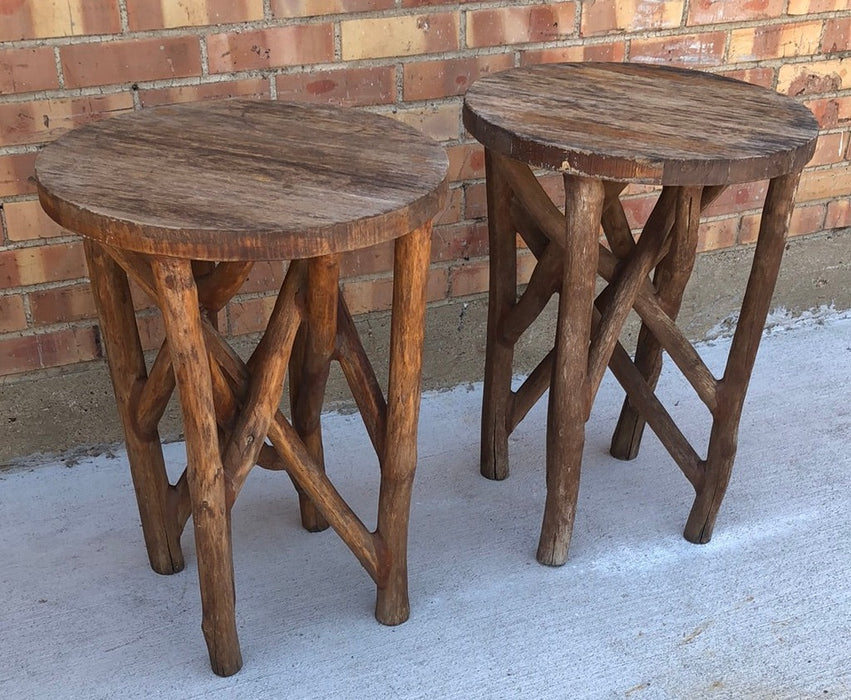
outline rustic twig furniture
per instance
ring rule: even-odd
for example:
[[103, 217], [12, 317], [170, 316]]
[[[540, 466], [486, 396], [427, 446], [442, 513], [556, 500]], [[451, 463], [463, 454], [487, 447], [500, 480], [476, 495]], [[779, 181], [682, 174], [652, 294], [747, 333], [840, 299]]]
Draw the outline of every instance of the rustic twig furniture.
[[[230, 510], [252, 466], [288, 471], [299, 492], [303, 526], [314, 531], [332, 525], [377, 584], [376, 618], [384, 624], [399, 624], [409, 617], [406, 556], [409, 504], [415, 465], [426, 283], [432, 221], [445, 199], [448, 162], [439, 145], [390, 118], [338, 108], [240, 100], [157, 108], [114, 118], [74, 131], [47, 147], [37, 159], [37, 178], [42, 206], [59, 224], [83, 236], [107, 356], [126, 441], [150, 564], [159, 573], [174, 573], [185, 566], [178, 539], [191, 514], [196, 542], [205, 635], [214, 672], [224, 676], [237, 672], [242, 662], [237, 638], [230, 524]], [[379, 458], [381, 473], [376, 532], [369, 532], [325, 476], [319, 415], [331, 360], [340, 362]], [[388, 387], [385, 399], [338, 286], [340, 253], [396, 238]], [[217, 327], [217, 316], [247, 278], [256, 260], [291, 260], [264, 335], [246, 363], [228, 345]], [[157, 426], [176, 384], [180, 392], [188, 465], [176, 485], [167, 480]], [[167, 337], [149, 371], [142, 351], [127, 275], [160, 306]], [[279, 409], [287, 368], [290, 376], [291, 423]]]
[[[683, 534], [690, 542], [708, 542], [734, 461], [740, 414], [782, 256], [800, 172], [813, 153], [817, 136], [817, 123], [805, 107], [771, 91], [722, 77], [669, 67], [592, 63], [547, 65], [515, 69], [481, 79], [465, 95], [464, 126], [485, 146], [490, 248], [490, 292], [482, 424], [481, 471], [487, 478], [502, 479], [508, 475], [508, 436], [549, 386], [546, 470], [547, 496], [537, 557], [540, 562], [554, 566], [565, 563], [572, 531], [586, 421], [607, 365], [628, 394], [612, 439], [611, 454], [624, 460], [636, 457], [645, 422], [652, 428], [695, 489], [696, 497]], [[753, 264], [726, 367], [720, 379], [713, 375], [674, 323], [694, 261], [701, 213], [728, 185], [769, 179]], [[712, 427], [705, 459], [688, 442], [654, 392], [665, 350], [711, 412]], [[516, 392], [510, 389], [514, 345], [554, 293], [560, 294], [555, 346]], [[619, 196], [629, 182], [663, 187], [636, 243]], [[565, 214], [560, 213], [534, 176], [529, 166], [564, 173]], [[518, 298], [516, 281], [516, 231], [538, 260], [528, 285]], [[632, 308], [643, 321], [634, 362], [618, 340], [622, 326]], [[594, 299], [598, 273], [609, 285]], [[601, 227], [609, 247], [599, 244]]]

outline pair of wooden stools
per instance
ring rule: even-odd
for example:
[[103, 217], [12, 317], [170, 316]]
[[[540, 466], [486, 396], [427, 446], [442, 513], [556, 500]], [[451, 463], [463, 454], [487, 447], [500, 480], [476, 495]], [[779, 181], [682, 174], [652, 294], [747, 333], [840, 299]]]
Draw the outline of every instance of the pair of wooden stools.
[[[329, 107], [235, 100], [143, 110], [76, 130], [44, 149], [36, 164], [41, 205], [58, 223], [84, 236], [86, 253], [151, 565], [160, 574], [183, 569], [179, 537], [191, 514], [195, 532], [205, 637], [215, 673], [234, 674], [242, 664], [237, 637], [230, 525], [230, 510], [252, 466], [286, 470], [298, 488], [304, 526], [315, 531], [332, 525], [376, 582], [378, 621], [395, 625], [408, 618], [406, 550], [409, 507], [415, 467], [425, 300], [432, 221], [445, 201], [447, 160], [442, 148], [406, 126], [375, 114]], [[482, 473], [498, 480], [508, 474], [508, 436], [548, 386], [547, 495], [538, 559], [549, 565], [566, 560], [576, 501], [585, 422], [607, 365], [627, 392], [612, 446], [615, 457], [635, 457], [645, 422], [653, 428], [698, 494], [684, 533], [692, 541], [707, 542], [731, 471], [742, 404], [780, 263], [799, 174], [813, 152], [818, 129], [808, 111], [791, 100], [751, 85], [690, 71], [624, 64], [562, 64], [513, 70], [478, 81], [465, 97], [464, 124], [485, 147], [491, 270], [482, 432]], [[674, 323], [697, 249], [700, 214], [729, 184], [770, 180], [750, 278], [724, 376], [715, 379]], [[370, 532], [335, 489], [324, 468], [320, 414], [331, 361], [340, 363], [379, 458], [380, 478], [377, 529]], [[339, 254], [394, 239], [395, 245], [389, 379], [383, 392], [339, 289]], [[245, 362], [227, 344], [217, 322], [220, 312], [249, 276], [255, 261], [291, 261], [265, 332], [252, 356]], [[705, 460], [689, 445], [653, 391], [665, 349], [712, 413], [713, 427]], [[560, 295], [555, 347], [516, 392], [510, 390], [513, 346], [555, 292]], [[175, 485], [166, 476], [157, 425], [176, 386], [179, 390], [187, 449], [187, 469]], [[143, 355], [128, 278], [157, 301], [167, 337], [149, 369]], [[661, 195], [636, 242], [618, 196], [629, 182], [662, 186]], [[538, 262], [522, 295], [517, 294], [515, 238], [518, 231]], [[564, 173], [565, 214], [551, 202], [529, 168]], [[618, 342], [621, 327], [632, 308], [644, 321], [634, 362]], [[287, 371], [290, 383], [290, 419], [279, 408]], [[597, 274], [609, 285], [595, 296]]]

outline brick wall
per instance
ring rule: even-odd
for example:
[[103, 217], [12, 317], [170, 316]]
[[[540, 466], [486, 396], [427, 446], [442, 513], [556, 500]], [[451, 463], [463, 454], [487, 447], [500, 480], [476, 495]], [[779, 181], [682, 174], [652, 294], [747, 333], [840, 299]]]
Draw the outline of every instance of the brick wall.
[[[429, 297], [432, 302], [481, 293], [487, 285], [483, 153], [460, 126], [461, 94], [477, 76], [512, 66], [564, 60], [603, 60], [672, 63], [735, 76], [796, 97], [813, 109], [823, 129], [818, 151], [802, 181], [792, 234], [801, 235], [851, 225], [851, 65], [849, 0], [569, 0], [564, 2], [403, 0], [0, 0], [0, 375], [15, 375], [94, 360], [101, 354], [80, 243], [41, 214], [30, 178], [37, 149], [73, 127], [122, 112], [165, 103], [240, 95], [331, 102], [374, 109], [414, 125], [446, 144], [451, 161], [451, 202], [435, 230]], [[731, 189], [713, 206], [700, 234], [702, 250], [752, 243], [764, 183]], [[355, 313], [387, 308], [390, 298], [388, 247], [353, 254], [344, 261], [345, 292]], [[281, 281], [280, 265], [258, 265], [245, 290], [227, 309], [226, 327], [235, 334], [257, 331], [270, 308], [270, 291]], [[149, 302], [138, 295], [145, 345], [153, 346], [161, 330]], [[648, 192], [636, 187], [627, 202], [631, 217], [647, 214]], [[546, 186], [557, 193], [557, 177]]]

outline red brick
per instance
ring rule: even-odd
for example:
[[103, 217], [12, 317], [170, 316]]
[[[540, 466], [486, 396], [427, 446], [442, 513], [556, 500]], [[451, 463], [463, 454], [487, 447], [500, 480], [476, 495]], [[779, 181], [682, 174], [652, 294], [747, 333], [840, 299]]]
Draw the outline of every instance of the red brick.
[[22, 298], [17, 296], [0, 296], [0, 333], [4, 333], [22, 330], [27, 327], [27, 321]]
[[349, 106], [360, 106], [393, 103], [396, 98], [396, 68], [391, 66], [351, 68], [305, 72], [277, 76], [276, 82], [278, 100], [289, 100], [328, 103]]
[[263, 19], [263, 0], [126, 0], [129, 30], [134, 31], [191, 26], [215, 25], [242, 22], [246, 22]]
[[563, 62], [581, 62], [590, 61], [623, 62], [626, 57], [626, 47], [623, 41], [609, 43], [593, 44], [525, 51], [521, 52], [521, 65]]
[[817, 54], [822, 26], [822, 21], [814, 21], [773, 25], [769, 24], [732, 30], [728, 53], [728, 62], [757, 61], [775, 58], [784, 58]]
[[395, 4], [394, 0], [272, 0], [271, 7], [273, 17], [280, 18], [287, 18], [306, 17], [333, 14], [349, 14], [359, 12], [375, 11], [393, 8]]
[[308, 64], [333, 61], [334, 55], [334, 44], [332, 24], [312, 24], [285, 26], [261, 30], [211, 35], [207, 38], [209, 69], [214, 73]]
[[58, 88], [59, 84], [56, 70], [53, 50], [47, 47], [0, 50], [0, 95], [6, 94], [21, 93]]
[[447, 226], [441, 226], [435, 227], [432, 241], [432, 262], [442, 262], [479, 257], [488, 253], [488, 234], [486, 221], [478, 221], [476, 222], [464, 222]]
[[645, 39], [636, 39], [631, 42], [630, 55], [630, 60], [638, 62], [670, 64], [687, 67], [718, 65], [722, 63], [726, 40], [724, 32], [712, 32], [703, 34]]
[[438, 13], [370, 18], [344, 21], [340, 23], [342, 57], [345, 61], [352, 60], [417, 55], [457, 50], [459, 46], [458, 28], [460, 19], [457, 12]]
[[22, 336], [0, 340], [0, 375], [8, 375], [40, 369], [40, 357], [37, 337], [33, 336]]
[[8, 202], [4, 205], [6, 215], [6, 223], [7, 235], [10, 241], [20, 241], [70, 235], [68, 231], [62, 228], [48, 217], [43, 211], [38, 200], [24, 200], [26, 201]]
[[404, 65], [404, 100], [423, 100], [463, 94], [473, 82], [483, 76], [505, 70], [514, 66], [514, 54], [495, 54], [497, 55], [408, 63]]
[[777, 90], [782, 93], [795, 96], [820, 94], [847, 89], [851, 84], [851, 58], [836, 58], [827, 60], [782, 65], [779, 70]]
[[447, 151], [449, 162], [449, 181], [458, 181], [470, 179], [485, 178], [484, 149], [479, 143], [466, 143], [447, 147]]
[[847, 199], [835, 200], [828, 203], [825, 224], [825, 229], [844, 228], [851, 226], [851, 200]]
[[237, 97], [269, 98], [270, 94], [269, 84], [267, 80], [258, 78], [236, 81], [229, 81], [165, 88], [139, 90], [140, 104], [145, 107], [158, 105]]
[[344, 278], [385, 273], [392, 271], [394, 262], [394, 241], [388, 241], [381, 244], [346, 252], [341, 256], [340, 267], [340, 275]]
[[851, 47], [851, 17], [843, 18], [831, 18], [826, 21], [822, 44], [822, 52], [827, 54], [848, 51]]
[[272, 291], [276, 291], [280, 288], [284, 278], [285, 270], [285, 264], [278, 261], [261, 261], [254, 264], [247, 278], [240, 289], [240, 294]]
[[129, 93], [102, 96], [44, 100], [28, 102], [0, 104], [0, 146], [43, 142], [57, 137], [68, 130], [89, 122], [121, 112], [133, 109], [133, 99]]
[[851, 97], [835, 97], [813, 100], [809, 100], [804, 103], [813, 113], [819, 124], [822, 129], [829, 129], [841, 126], [851, 121]]
[[94, 327], [86, 327], [84, 328], [70, 328], [50, 333], [40, 334], [36, 336], [38, 343], [41, 367], [45, 368], [62, 366], [97, 359], [101, 354]]
[[143, 350], [148, 351], [160, 348], [163, 342], [165, 335], [161, 314], [157, 311], [151, 311], [137, 314], [137, 325]]
[[464, 218], [471, 219], [485, 218], [487, 215], [487, 207], [486, 188], [484, 183], [476, 183], [474, 184], [468, 184], [464, 186], [465, 199]]
[[449, 297], [456, 298], [480, 294], [488, 290], [489, 276], [489, 265], [487, 259], [480, 258], [469, 262], [451, 266], [449, 270]]
[[772, 19], [781, 16], [783, 10], [784, 0], [690, 0], [687, 25], [705, 25], [763, 19]]
[[[390, 309], [392, 304], [392, 292], [393, 282], [392, 277], [387, 276], [374, 279], [345, 281], [342, 285], [342, 291], [350, 312], [354, 315], [375, 311], [385, 311]], [[439, 268], [431, 268], [429, 272], [426, 287], [426, 300], [430, 302], [446, 298], [447, 280], [446, 270]]]
[[244, 300], [238, 300], [230, 302], [227, 308], [229, 333], [236, 335], [259, 332], [265, 330], [276, 299], [273, 295]]
[[752, 84], [773, 89], [775, 73], [774, 69], [769, 67], [757, 67], [738, 70], [723, 70], [718, 74]]
[[847, 159], [848, 154], [847, 151], [851, 142], [851, 133], [846, 131], [838, 133], [820, 134], [815, 153], [809, 164], [810, 166], [827, 165], [837, 163]]
[[0, 156], [0, 197], [34, 193], [36, 189], [35, 184], [31, 177], [33, 176], [36, 153], [25, 153]]
[[121, 29], [118, 0], [100, 0], [96, 2], [84, 1], [70, 2], [66, 0], [1, 0], [0, 5], [0, 41], [12, 41], [51, 37], [74, 36], [119, 33]]
[[653, 191], [652, 193], [635, 196], [623, 196], [621, 202], [631, 229], [635, 231], [640, 231], [646, 222], [656, 203], [658, 196], [658, 191]]
[[29, 298], [33, 322], [37, 325], [44, 325], [95, 318], [96, 312], [90, 286], [86, 284], [75, 285], [31, 292]]
[[200, 45], [198, 37], [164, 37], [139, 39], [106, 43], [89, 43], [64, 46], [60, 48], [60, 57], [67, 88], [129, 83], [195, 76], [201, 73]]
[[681, 25], [684, 5], [683, 0], [597, 0], [596, 2], [582, 3], [581, 36], [588, 36], [615, 32], [673, 28]]
[[766, 181], [733, 185], [727, 188], [713, 203], [710, 207], [705, 210], [704, 215], [711, 217], [737, 213], [752, 209], [761, 208], [764, 201], [767, 188]]
[[5, 289], [36, 284], [82, 278], [87, 274], [81, 243], [67, 243], [54, 245], [30, 247], [0, 251], [0, 287]]
[[507, 44], [529, 43], [560, 40], [575, 34], [575, 17], [576, 7], [573, 2], [542, 5], [522, 6], [467, 11], [467, 22], [466, 41], [468, 47], [497, 46]]
[[448, 203], [441, 214], [434, 221], [435, 225], [445, 225], [458, 223], [463, 218], [469, 218], [466, 214], [462, 217], [462, 211], [464, 208], [464, 194], [465, 188], [460, 187], [450, 188]]
[[731, 247], [736, 244], [738, 230], [739, 218], [728, 218], [704, 222], [701, 223], [698, 234], [698, 251], [705, 251]]

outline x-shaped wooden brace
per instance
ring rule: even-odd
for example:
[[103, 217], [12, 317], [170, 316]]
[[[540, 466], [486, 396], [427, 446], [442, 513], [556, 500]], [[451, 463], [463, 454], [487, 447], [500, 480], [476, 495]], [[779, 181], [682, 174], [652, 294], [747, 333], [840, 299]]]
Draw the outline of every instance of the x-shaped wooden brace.
[[[244, 363], [216, 329], [216, 315], [240, 288], [252, 266], [243, 262], [211, 264], [137, 254], [86, 241], [86, 250], [119, 409], [125, 428], [133, 478], [152, 568], [165, 574], [184, 567], [178, 538], [191, 514], [195, 528], [205, 632], [213, 667], [221, 675], [233, 674], [242, 665], [235, 624], [230, 511], [253, 465], [287, 471], [299, 492], [304, 526], [315, 531], [332, 525], [377, 584], [376, 618], [387, 625], [403, 622], [409, 615], [406, 556], [408, 511], [415, 464], [425, 290], [431, 228], [430, 223], [396, 240], [390, 371], [386, 400], [339, 290], [338, 255], [291, 261], [264, 335], [249, 360]], [[371, 533], [339, 494], [325, 474], [319, 417], [331, 360], [340, 362], [379, 459], [381, 474], [377, 529]], [[156, 429], [175, 386], [179, 385], [189, 465], [176, 484], [168, 483]], [[161, 306], [167, 338], [147, 373], [127, 280], [128, 275]], [[279, 409], [286, 370], [290, 369], [292, 424]]]
[[[547, 499], [538, 556], [541, 563], [560, 564], [566, 560], [576, 503], [585, 424], [607, 365], [628, 394], [612, 442], [612, 455], [626, 460], [636, 457], [646, 420], [695, 489], [697, 496], [684, 534], [688, 540], [707, 542], [732, 468], [738, 419], [778, 269], [798, 175], [778, 177], [770, 182], [753, 269], [725, 374], [720, 380], [714, 376], [674, 322], [695, 260], [700, 213], [724, 190], [724, 186], [664, 187], [636, 244], [618, 195], [626, 185], [565, 174], [565, 215], [557, 209], [526, 164], [487, 151], [491, 269], [490, 308], [482, 433], [482, 474], [500, 480], [508, 475], [507, 437], [550, 386], [547, 439]], [[654, 392], [665, 349], [712, 414], [713, 428], [706, 459], [699, 457]], [[560, 295], [556, 345], [515, 392], [510, 390], [512, 347], [557, 291]], [[518, 231], [538, 261], [525, 291], [517, 299], [514, 234]], [[635, 362], [617, 340], [631, 308], [642, 318]], [[596, 275], [609, 284], [594, 300]], [[601, 226], [611, 251], [596, 241]]]

